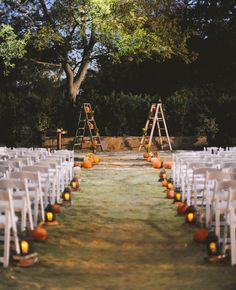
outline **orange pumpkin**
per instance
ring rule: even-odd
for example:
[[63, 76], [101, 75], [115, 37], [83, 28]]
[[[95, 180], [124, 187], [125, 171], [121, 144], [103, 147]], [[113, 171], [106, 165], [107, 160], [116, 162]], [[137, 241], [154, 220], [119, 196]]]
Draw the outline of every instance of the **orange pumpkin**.
[[146, 160], [149, 162], [151, 162], [151, 156], [148, 156], [148, 158]]
[[157, 169], [161, 168], [162, 163], [160, 158], [155, 158], [152, 162], [152, 167]]
[[32, 234], [33, 240], [38, 241], [45, 241], [47, 238], [47, 231], [43, 228], [40, 226], [36, 227], [32, 232]]
[[85, 110], [88, 114], [90, 111], [90, 107], [89, 106], [85, 106]]
[[55, 213], [60, 213], [61, 212], [61, 208], [59, 204], [55, 204], [52, 206]]
[[95, 156], [93, 157], [94, 163], [98, 164], [96, 163], [99, 163], [100, 160], [99, 157]]
[[165, 187], [166, 187], [168, 183], [166, 179], [165, 178], [162, 182], [162, 186]]
[[92, 162], [89, 160], [84, 160], [83, 164], [82, 162], [82, 167], [85, 168], [92, 168]]
[[90, 157], [89, 160], [92, 162], [90, 163], [94, 163], [94, 157]]
[[168, 191], [167, 189], [167, 198], [169, 199], [173, 199], [175, 195], [175, 193], [173, 189], [169, 189]]
[[163, 165], [164, 168], [167, 169], [172, 169], [172, 162], [165, 162]]
[[193, 237], [194, 241], [199, 242], [204, 242], [206, 241], [208, 236], [208, 232], [207, 229], [203, 228], [198, 229], [194, 234]]
[[143, 155], [144, 158], [148, 158], [149, 157], [149, 153], [145, 152]]
[[177, 210], [178, 215], [184, 215], [186, 211], [187, 207], [187, 205], [184, 201], [183, 204], [181, 201], [178, 205]]

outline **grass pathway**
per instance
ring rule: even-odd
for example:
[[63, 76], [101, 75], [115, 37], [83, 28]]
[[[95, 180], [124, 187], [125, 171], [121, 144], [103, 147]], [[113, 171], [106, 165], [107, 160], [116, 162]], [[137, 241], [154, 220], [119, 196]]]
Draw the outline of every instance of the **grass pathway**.
[[59, 226], [48, 228], [49, 239], [44, 243], [38, 243], [34, 246], [40, 257], [40, 262], [31, 268], [25, 268], [11, 267], [7, 269], [0, 268], [1, 281], [0, 289], [37, 289], [58, 290], [62, 289], [117, 290], [170, 290], [174, 289], [229, 290], [236, 289], [236, 269], [228, 264], [216, 265], [209, 264], [204, 261], [205, 245], [199, 245], [192, 241], [192, 234], [196, 229], [191, 225], [185, 225], [183, 217], [176, 217], [176, 209], [171, 200], [165, 199], [165, 194], [157, 181], [157, 171], [150, 168], [119, 169], [115, 168], [103, 169], [96, 167], [91, 170], [83, 170], [82, 177], [81, 191], [74, 194], [74, 205], [70, 208], [65, 208], [59, 217]]

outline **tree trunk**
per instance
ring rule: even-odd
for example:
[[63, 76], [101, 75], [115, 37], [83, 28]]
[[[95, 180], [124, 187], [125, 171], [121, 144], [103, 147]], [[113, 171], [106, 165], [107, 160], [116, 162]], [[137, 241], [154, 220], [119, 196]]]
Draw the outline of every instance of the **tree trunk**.
[[89, 61], [84, 61], [81, 65], [76, 77], [75, 78], [74, 73], [68, 63], [65, 64], [64, 69], [66, 73], [67, 79], [68, 91], [68, 95], [72, 102], [76, 102], [76, 97], [81, 87], [81, 85], [85, 78], [88, 70], [89, 65]]

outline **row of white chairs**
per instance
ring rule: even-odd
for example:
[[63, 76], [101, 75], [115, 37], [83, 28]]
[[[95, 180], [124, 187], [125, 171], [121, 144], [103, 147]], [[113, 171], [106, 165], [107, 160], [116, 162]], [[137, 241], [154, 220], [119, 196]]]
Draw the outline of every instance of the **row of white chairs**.
[[[236, 264], [235, 224], [236, 217], [235, 213], [236, 203], [234, 191], [236, 190], [236, 152], [233, 150], [226, 150], [228, 151], [218, 150], [216, 155], [213, 150], [203, 150], [205, 151], [180, 153], [174, 154], [173, 159], [173, 176], [175, 183], [175, 185], [181, 188], [183, 192], [183, 200], [187, 200], [187, 205], [193, 205], [199, 209], [200, 213], [205, 215], [205, 221], [207, 229], [213, 229], [222, 244], [222, 250], [224, 254], [227, 249], [231, 249], [231, 260], [232, 264]], [[228, 237], [228, 232], [230, 233], [230, 237]]]
[[9, 264], [11, 231], [15, 246], [16, 253], [20, 253], [18, 236], [17, 231], [17, 224], [20, 222], [22, 232], [29, 224], [31, 230], [38, 225], [39, 220], [44, 220], [44, 210], [49, 200], [52, 204], [60, 201], [60, 195], [65, 186], [67, 186], [72, 178], [72, 171], [74, 160], [74, 156], [73, 151], [64, 150], [60, 151], [50, 152], [46, 150], [36, 150], [24, 148], [20, 148], [0, 150], [0, 154], [5, 158], [1, 158], [0, 165], [0, 228], [4, 229], [4, 244], [3, 255], [0, 260], [6, 268]]

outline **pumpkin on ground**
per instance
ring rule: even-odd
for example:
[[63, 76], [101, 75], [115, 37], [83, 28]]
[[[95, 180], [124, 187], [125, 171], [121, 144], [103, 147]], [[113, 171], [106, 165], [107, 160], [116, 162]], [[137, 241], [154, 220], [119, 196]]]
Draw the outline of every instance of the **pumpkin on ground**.
[[162, 186], [165, 187], [167, 187], [168, 182], [167, 181], [165, 178], [162, 182]]
[[169, 199], [173, 199], [175, 195], [174, 189], [170, 189], [168, 190], [167, 191], [167, 198]]
[[61, 206], [59, 204], [56, 204], [52, 205], [52, 206], [55, 213], [60, 213], [61, 211]]
[[96, 162], [96, 164], [100, 162], [100, 160], [98, 156], [94, 156], [93, 158], [95, 164]]
[[47, 238], [47, 231], [39, 225], [39, 226], [36, 227], [32, 232], [32, 236], [34, 241], [45, 241]]
[[208, 232], [207, 229], [203, 228], [198, 229], [194, 234], [193, 237], [194, 241], [199, 242], [206, 242], [208, 236]]
[[159, 158], [154, 158], [152, 161], [152, 167], [157, 169], [161, 168], [162, 164], [161, 159]]
[[149, 153], [147, 152], [146, 151], [143, 155], [144, 158], [148, 158], [149, 157]]
[[92, 168], [92, 162], [91, 161], [87, 159], [88, 160], [84, 160], [82, 164], [82, 167], [85, 168]]
[[172, 162], [165, 162], [163, 165], [165, 169], [172, 169]]
[[178, 204], [177, 211], [178, 215], [184, 215], [188, 206], [187, 205], [185, 202], [181, 202]]
[[85, 106], [85, 110], [88, 114], [90, 111], [90, 107], [89, 106]]

